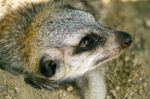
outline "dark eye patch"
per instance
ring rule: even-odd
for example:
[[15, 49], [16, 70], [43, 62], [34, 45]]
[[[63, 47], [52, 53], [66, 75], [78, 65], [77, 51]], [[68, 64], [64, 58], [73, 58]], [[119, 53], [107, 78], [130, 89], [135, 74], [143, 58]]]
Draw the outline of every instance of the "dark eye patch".
[[81, 40], [78, 45], [77, 45], [75, 50], [74, 53], [74, 54], [78, 54], [83, 52], [92, 50], [96, 48], [98, 46], [103, 46], [105, 44], [106, 38], [104, 37], [102, 37], [96, 34], [89, 34], [87, 35], [81, 39]]

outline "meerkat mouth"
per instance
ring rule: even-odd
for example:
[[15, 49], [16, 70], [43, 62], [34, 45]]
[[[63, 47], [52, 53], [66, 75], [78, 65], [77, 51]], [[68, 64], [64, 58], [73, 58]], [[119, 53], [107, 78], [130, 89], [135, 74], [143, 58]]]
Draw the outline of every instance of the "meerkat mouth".
[[120, 48], [116, 48], [118, 49], [115, 49], [111, 52], [109, 52], [111, 53], [106, 56], [102, 58], [97, 58], [94, 64], [94, 66], [98, 67], [99, 65], [104, 63], [117, 57], [122, 53], [122, 49]]

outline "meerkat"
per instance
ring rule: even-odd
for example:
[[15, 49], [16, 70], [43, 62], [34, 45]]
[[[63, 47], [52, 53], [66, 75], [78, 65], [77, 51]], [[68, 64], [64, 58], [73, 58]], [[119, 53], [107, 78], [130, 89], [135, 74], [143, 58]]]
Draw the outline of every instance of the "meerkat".
[[[102, 64], [116, 57], [127, 48], [131, 45], [132, 41], [131, 37], [128, 33], [121, 31], [114, 30], [106, 27], [97, 22], [93, 15], [89, 12], [77, 9], [67, 5], [56, 4], [53, 2], [46, 2], [48, 3], [29, 4], [25, 4], [25, 6], [8, 12], [0, 21], [0, 68], [9, 71], [10, 73], [23, 75], [26, 83], [36, 88], [42, 89], [43, 88], [50, 90], [58, 88], [61, 83], [72, 80], [76, 80], [79, 87], [83, 88], [86, 84], [89, 87], [83, 93], [81, 97], [87, 99], [104, 99], [106, 94], [106, 90], [104, 78], [103, 74], [100, 74], [98, 70], [94, 70]], [[89, 70], [89, 72], [86, 76], [86, 80], [81, 76], [86, 74]]]

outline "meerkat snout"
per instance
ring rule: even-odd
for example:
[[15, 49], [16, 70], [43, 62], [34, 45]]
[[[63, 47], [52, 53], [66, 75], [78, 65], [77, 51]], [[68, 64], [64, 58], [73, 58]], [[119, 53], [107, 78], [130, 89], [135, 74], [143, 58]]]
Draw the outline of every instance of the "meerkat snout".
[[121, 46], [126, 48], [130, 46], [132, 42], [132, 38], [128, 33], [121, 31], [117, 31], [116, 34], [119, 41], [121, 45]]

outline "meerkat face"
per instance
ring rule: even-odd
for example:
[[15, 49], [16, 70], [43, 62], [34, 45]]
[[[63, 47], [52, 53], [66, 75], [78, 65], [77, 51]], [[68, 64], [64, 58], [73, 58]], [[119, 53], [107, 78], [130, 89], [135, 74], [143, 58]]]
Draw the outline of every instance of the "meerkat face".
[[[74, 45], [66, 47], [64, 51], [64, 58], [65, 62], [69, 65], [66, 65], [68, 70], [68, 77], [75, 77], [78, 75], [82, 75], [87, 71], [94, 69], [107, 61], [108, 61], [120, 55], [121, 52], [123, 52], [123, 50], [130, 46], [131, 42], [131, 38], [129, 34], [125, 33], [126, 32], [116, 31], [110, 30], [106, 28], [105, 29], [103, 28], [104, 29], [99, 29], [94, 31], [94, 29], [92, 29], [88, 31], [84, 34], [85, 35], [80, 37], [82, 38], [77, 38], [79, 41]], [[73, 38], [71, 41], [67, 40], [68, 43], [75, 41], [74, 40]], [[70, 44], [66, 44], [68, 45]]]
[[83, 75], [86, 72], [97, 67], [103, 63], [119, 55], [125, 48], [129, 47], [132, 41], [131, 40], [131, 36], [125, 32], [117, 31], [104, 27], [95, 21], [95, 19], [90, 13], [83, 11], [68, 9], [66, 9], [66, 10], [62, 12], [58, 12], [54, 14], [50, 14], [46, 16], [43, 18], [44, 20], [39, 31], [38, 38], [36, 41], [39, 41], [38, 45], [41, 49], [37, 52], [41, 53], [40, 66], [40, 70], [41, 74], [53, 80], [72, 78]]

